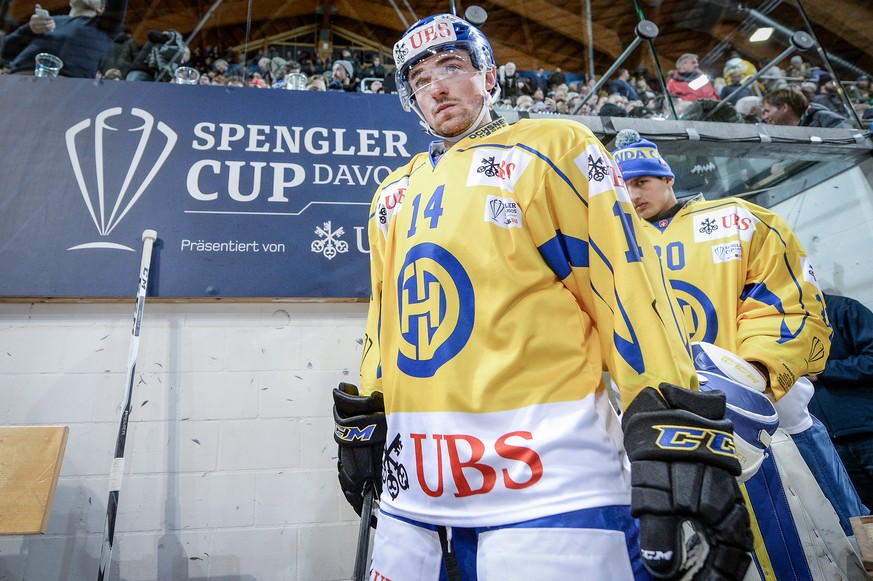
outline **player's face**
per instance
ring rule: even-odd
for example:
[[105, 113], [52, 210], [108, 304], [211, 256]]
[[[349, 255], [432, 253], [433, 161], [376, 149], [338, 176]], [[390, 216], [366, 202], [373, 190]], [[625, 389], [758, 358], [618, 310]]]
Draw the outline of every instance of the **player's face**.
[[413, 96], [430, 127], [437, 133], [449, 137], [459, 135], [471, 127], [477, 120], [488, 97], [487, 93], [494, 86], [495, 78], [493, 71], [481, 72], [471, 64], [469, 54], [461, 50], [440, 52], [417, 63], [410, 70], [409, 83], [413, 91]]
[[674, 178], [653, 176], [641, 176], [625, 181], [636, 211], [640, 217], [647, 220], [660, 214], [673, 206], [677, 201], [672, 189]]

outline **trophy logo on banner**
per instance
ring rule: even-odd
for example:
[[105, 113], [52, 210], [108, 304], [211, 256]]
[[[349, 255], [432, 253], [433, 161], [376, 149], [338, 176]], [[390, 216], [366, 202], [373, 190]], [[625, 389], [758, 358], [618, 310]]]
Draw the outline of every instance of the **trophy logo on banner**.
[[[113, 107], [100, 112], [93, 120], [86, 119], [69, 128], [65, 135], [67, 149], [76, 179], [87, 209], [102, 240], [75, 245], [67, 250], [92, 249], [116, 249], [134, 251], [134, 249], [106, 239], [133, 207], [148, 188], [169, 156], [177, 141], [177, 134], [163, 122], [156, 122], [151, 114], [139, 108], [132, 108], [129, 115], [123, 115], [122, 107]], [[139, 133], [138, 139], [131, 139], [130, 134]]]

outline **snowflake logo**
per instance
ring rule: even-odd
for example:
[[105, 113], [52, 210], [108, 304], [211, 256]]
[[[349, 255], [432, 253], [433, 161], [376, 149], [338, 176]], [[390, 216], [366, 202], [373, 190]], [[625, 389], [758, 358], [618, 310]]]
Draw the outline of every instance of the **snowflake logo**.
[[500, 171], [500, 167], [498, 163], [495, 162], [495, 158], [493, 155], [492, 157], [484, 158], [482, 161], [482, 165], [477, 169], [477, 173], [484, 173], [488, 177], [494, 177], [498, 175]]
[[709, 234], [713, 232], [718, 229], [718, 227], [715, 220], [711, 218], [707, 218], [702, 222], [698, 232], [705, 234]]
[[603, 159], [599, 157], [595, 159], [592, 155], [588, 155], [588, 179], [600, 182], [608, 175], [609, 168], [607, 168]]
[[311, 252], [316, 253], [321, 253], [331, 261], [338, 253], [344, 253], [348, 252], [348, 243], [340, 239], [344, 232], [344, 227], [339, 227], [336, 231], [332, 230], [331, 221], [323, 222], [323, 227], [316, 227], [315, 232], [320, 238], [311, 242]]

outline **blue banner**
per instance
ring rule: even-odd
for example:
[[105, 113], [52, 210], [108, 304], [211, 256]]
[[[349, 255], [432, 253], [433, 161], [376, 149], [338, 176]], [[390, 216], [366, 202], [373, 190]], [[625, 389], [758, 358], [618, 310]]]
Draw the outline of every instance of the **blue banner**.
[[384, 176], [426, 147], [429, 140], [413, 114], [403, 112], [395, 95], [273, 90], [5, 76], [0, 78], [0, 130], [4, 136], [0, 148], [0, 297], [129, 297], [134, 294], [144, 229], [157, 230], [150, 295], [172, 298], [237, 297], [355, 298], [369, 296], [367, 217], [371, 198]]

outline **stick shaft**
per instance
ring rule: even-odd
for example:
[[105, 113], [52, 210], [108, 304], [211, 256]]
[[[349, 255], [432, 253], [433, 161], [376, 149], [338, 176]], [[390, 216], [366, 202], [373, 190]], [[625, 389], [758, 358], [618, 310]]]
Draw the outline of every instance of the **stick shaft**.
[[352, 581], [365, 581], [368, 569], [369, 546], [370, 532], [371, 529], [370, 524], [375, 493], [374, 487], [370, 481], [365, 483], [363, 504], [361, 512], [361, 522], [359, 528], [358, 542], [357, 547], [354, 567]]
[[124, 398], [112, 465], [109, 478], [109, 494], [103, 532], [103, 542], [97, 580], [102, 581], [109, 576], [118, 504], [124, 468], [124, 454], [132, 397], [141, 326], [148, 283], [152, 251], [156, 235], [155, 230], [146, 230], [143, 234], [143, 250], [136, 296], [136, 304], [133, 322], [125, 385]]

